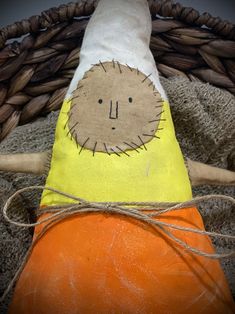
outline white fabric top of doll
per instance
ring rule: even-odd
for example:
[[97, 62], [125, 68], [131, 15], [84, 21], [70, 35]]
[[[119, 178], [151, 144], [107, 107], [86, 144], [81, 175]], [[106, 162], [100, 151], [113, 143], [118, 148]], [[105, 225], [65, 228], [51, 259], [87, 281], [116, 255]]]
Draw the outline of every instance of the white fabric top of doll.
[[83, 77], [86, 71], [90, 70], [94, 64], [115, 60], [121, 64], [136, 68], [144, 74], [148, 76], [153, 83], [163, 99], [167, 99], [165, 92], [161, 85], [154, 59], [149, 47], [152, 28], [152, 23], [147, 0], [100, 0], [96, 9], [88, 24], [84, 37], [80, 53], [80, 64], [76, 71], [67, 93], [66, 99], [70, 98], [73, 92], [77, 87], [78, 83]]

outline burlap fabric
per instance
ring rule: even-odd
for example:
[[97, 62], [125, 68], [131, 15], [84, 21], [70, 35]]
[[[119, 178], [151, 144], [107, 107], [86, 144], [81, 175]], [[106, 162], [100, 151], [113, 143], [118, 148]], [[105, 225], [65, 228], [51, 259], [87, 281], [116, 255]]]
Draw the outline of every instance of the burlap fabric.
[[[235, 97], [228, 92], [200, 82], [190, 82], [186, 79], [178, 78], [161, 79], [169, 98], [178, 139], [181, 145], [184, 155], [192, 159], [226, 168], [230, 165], [234, 167], [235, 163]], [[43, 117], [32, 123], [16, 128], [5, 141], [0, 144], [0, 153], [19, 152], [37, 152], [49, 149], [53, 146], [54, 133], [58, 112], [54, 112], [45, 117]], [[4, 221], [1, 214], [0, 219], [0, 294], [5, 289], [27, 249], [32, 237], [33, 230], [11, 226]], [[235, 229], [234, 210], [231, 205], [220, 201], [210, 201], [203, 205], [200, 209], [207, 229], [229, 234]], [[0, 206], [2, 206], [8, 197], [17, 189], [31, 185], [45, 184], [45, 177], [17, 174], [0, 173]], [[12, 214], [15, 218], [25, 221], [35, 220], [33, 212], [39, 203], [40, 193], [26, 193], [19, 201], [17, 206]], [[194, 188], [194, 196], [213, 193], [230, 195], [235, 196], [235, 187], [207, 187]], [[222, 264], [234, 296], [235, 294], [235, 275], [234, 260], [223, 260]], [[231, 249], [231, 242], [219, 239], [214, 241], [218, 253]], [[0, 307], [0, 313], [6, 313], [10, 296]]]
[[[160, 116], [163, 111], [163, 101], [160, 94], [157, 92], [153, 83], [149, 78], [152, 75], [146, 76], [140, 71], [129, 66], [124, 66], [114, 61], [97, 64], [90, 69], [79, 82], [77, 88], [73, 93], [68, 123], [69, 131], [77, 144], [94, 152], [121, 153], [130, 150], [130, 143], [139, 136], [141, 142], [137, 147], [142, 145], [151, 141], [159, 126], [161, 120]], [[108, 112], [109, 116], [107, 118], [107, 108], [109, 108]], [[103, 126], [97, 129], [97, 125]], [[87, 109], [90, 103], [90, 110]], [[106, 103], [106, 106], [101, 104]]]

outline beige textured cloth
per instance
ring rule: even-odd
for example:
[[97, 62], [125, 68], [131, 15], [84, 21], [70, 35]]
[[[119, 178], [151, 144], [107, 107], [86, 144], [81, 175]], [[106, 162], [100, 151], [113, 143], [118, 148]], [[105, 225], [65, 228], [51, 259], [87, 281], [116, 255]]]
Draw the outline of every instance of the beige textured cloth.
[[[228, 164], [228, 157], [230, 157], [230, 164], [235, 164], [235, 97], [226, 91], [198, 82], [190, 82], [185, 79], [174, 78], [170, 79], [160, 79], [168, 95], [178, 139], [184, 154], [192, 159], [226, 168]], [[58, 115], [58, 111], [27, 125], [17, 127], [7, 139], [0, 144], [0, 153], [19, 152], [37, 152], [52, 148], [55, 128]], [[0, 294], [5, 289], [27, 249], [32, 237], [33, 230], [12, 226], [5, 222], [0, 213]], [[207, 230], [231, 234], [235, 230], [234, 210], [231, 205], [220, 201], [210, 201], [200, 208]], [[20, 188], [32, 185], [44, 185], [45, 177], [17, 174], [0, 173], [0, 208], [13, 192]], [[31, 222], [34, 218], [34, 210], [38, 205], [40, 197], [38, 192], [25, 194], [12, 215], [17, 219]], [[215, 193], [235, 196], [235, 187], [203, 187], [194, 189], [194, 196]], [[235, 295], [235, 275], [234, 260], [223, 260], [222, 264], [233, 293]], [[214, 241], [217, 251], [221, 252], [231, 249], [232, 242], [220, 239]], [[0, 306], [0, 313], [6, 313], [9, 299]]]

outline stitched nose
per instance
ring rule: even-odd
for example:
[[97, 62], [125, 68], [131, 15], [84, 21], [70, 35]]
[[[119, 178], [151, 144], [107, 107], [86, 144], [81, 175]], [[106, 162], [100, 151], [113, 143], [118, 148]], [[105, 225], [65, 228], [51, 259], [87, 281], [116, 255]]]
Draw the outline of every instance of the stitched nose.
[[110, 102], [110, 107], [109, 118], [112, 119], [117, 119], [118, 117], [118, 111], [119, 107], [118, 109], [119, 105], [117, 100], [115, 104], [112, 102], [112, 99]]

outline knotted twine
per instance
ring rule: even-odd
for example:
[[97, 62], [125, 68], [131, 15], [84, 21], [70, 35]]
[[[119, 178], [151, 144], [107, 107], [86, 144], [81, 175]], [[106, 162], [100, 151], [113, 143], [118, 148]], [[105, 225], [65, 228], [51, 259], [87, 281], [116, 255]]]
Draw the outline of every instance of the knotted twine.
[[[71, 216], [82, 214], [99, 212], [100, 213], [116, 214], [126, 216], [159, 228], [170, 238], [188, 251], [207, 258], [216, 259], [226, 258], [235, 256], [235, 251], [221, 254], [222, 253], [208, 253], [192, 247], [172, 234], [170, 231], [165, 229], [165, 227], [172, 229], [220, 238], [235, 240], [235, 236], [202, 230], [195, 228], [184, 227], [169, 223], [157, 220], [157, 217], [165, 213], [181, 209], [186, 209], [200, 204], [201, 202], [213, 199], [218, 199], [231, 202], [235, 206], [235, 198], [229, 196], [216, 194], [195, 197], [191, 200], [179, 203], [167, 202], [90, 202], [86, 200], [50, 187], [40, 186], [30, 186], [19, 190], [9, 197], [3, 209], [3, 216], [9, 223], [20, 227], [33, 227], [41, 225], [48, 222], [42, 229], [40, 233], [35, 237], [13, 278], [8, 285], [1, 298], [0, 297], [0, 302], [3, 301], [18, 279], [28, 260], [36, 244], [49, 229], [59, 222]], [[47, 190], [66, 197], [71, 200], [78, 202], [76, 203], [65, 204], [58, 206], [49, 206], [44, 208], [38, 209], [37, 214], [38, 219], [42, 215], [48, 213], [52, 213], [50, 216], [34, 223], [24, 223], [12, 220], [8, 215], [8, 210], [13, 200], [22, 193], [30, 190]]]

